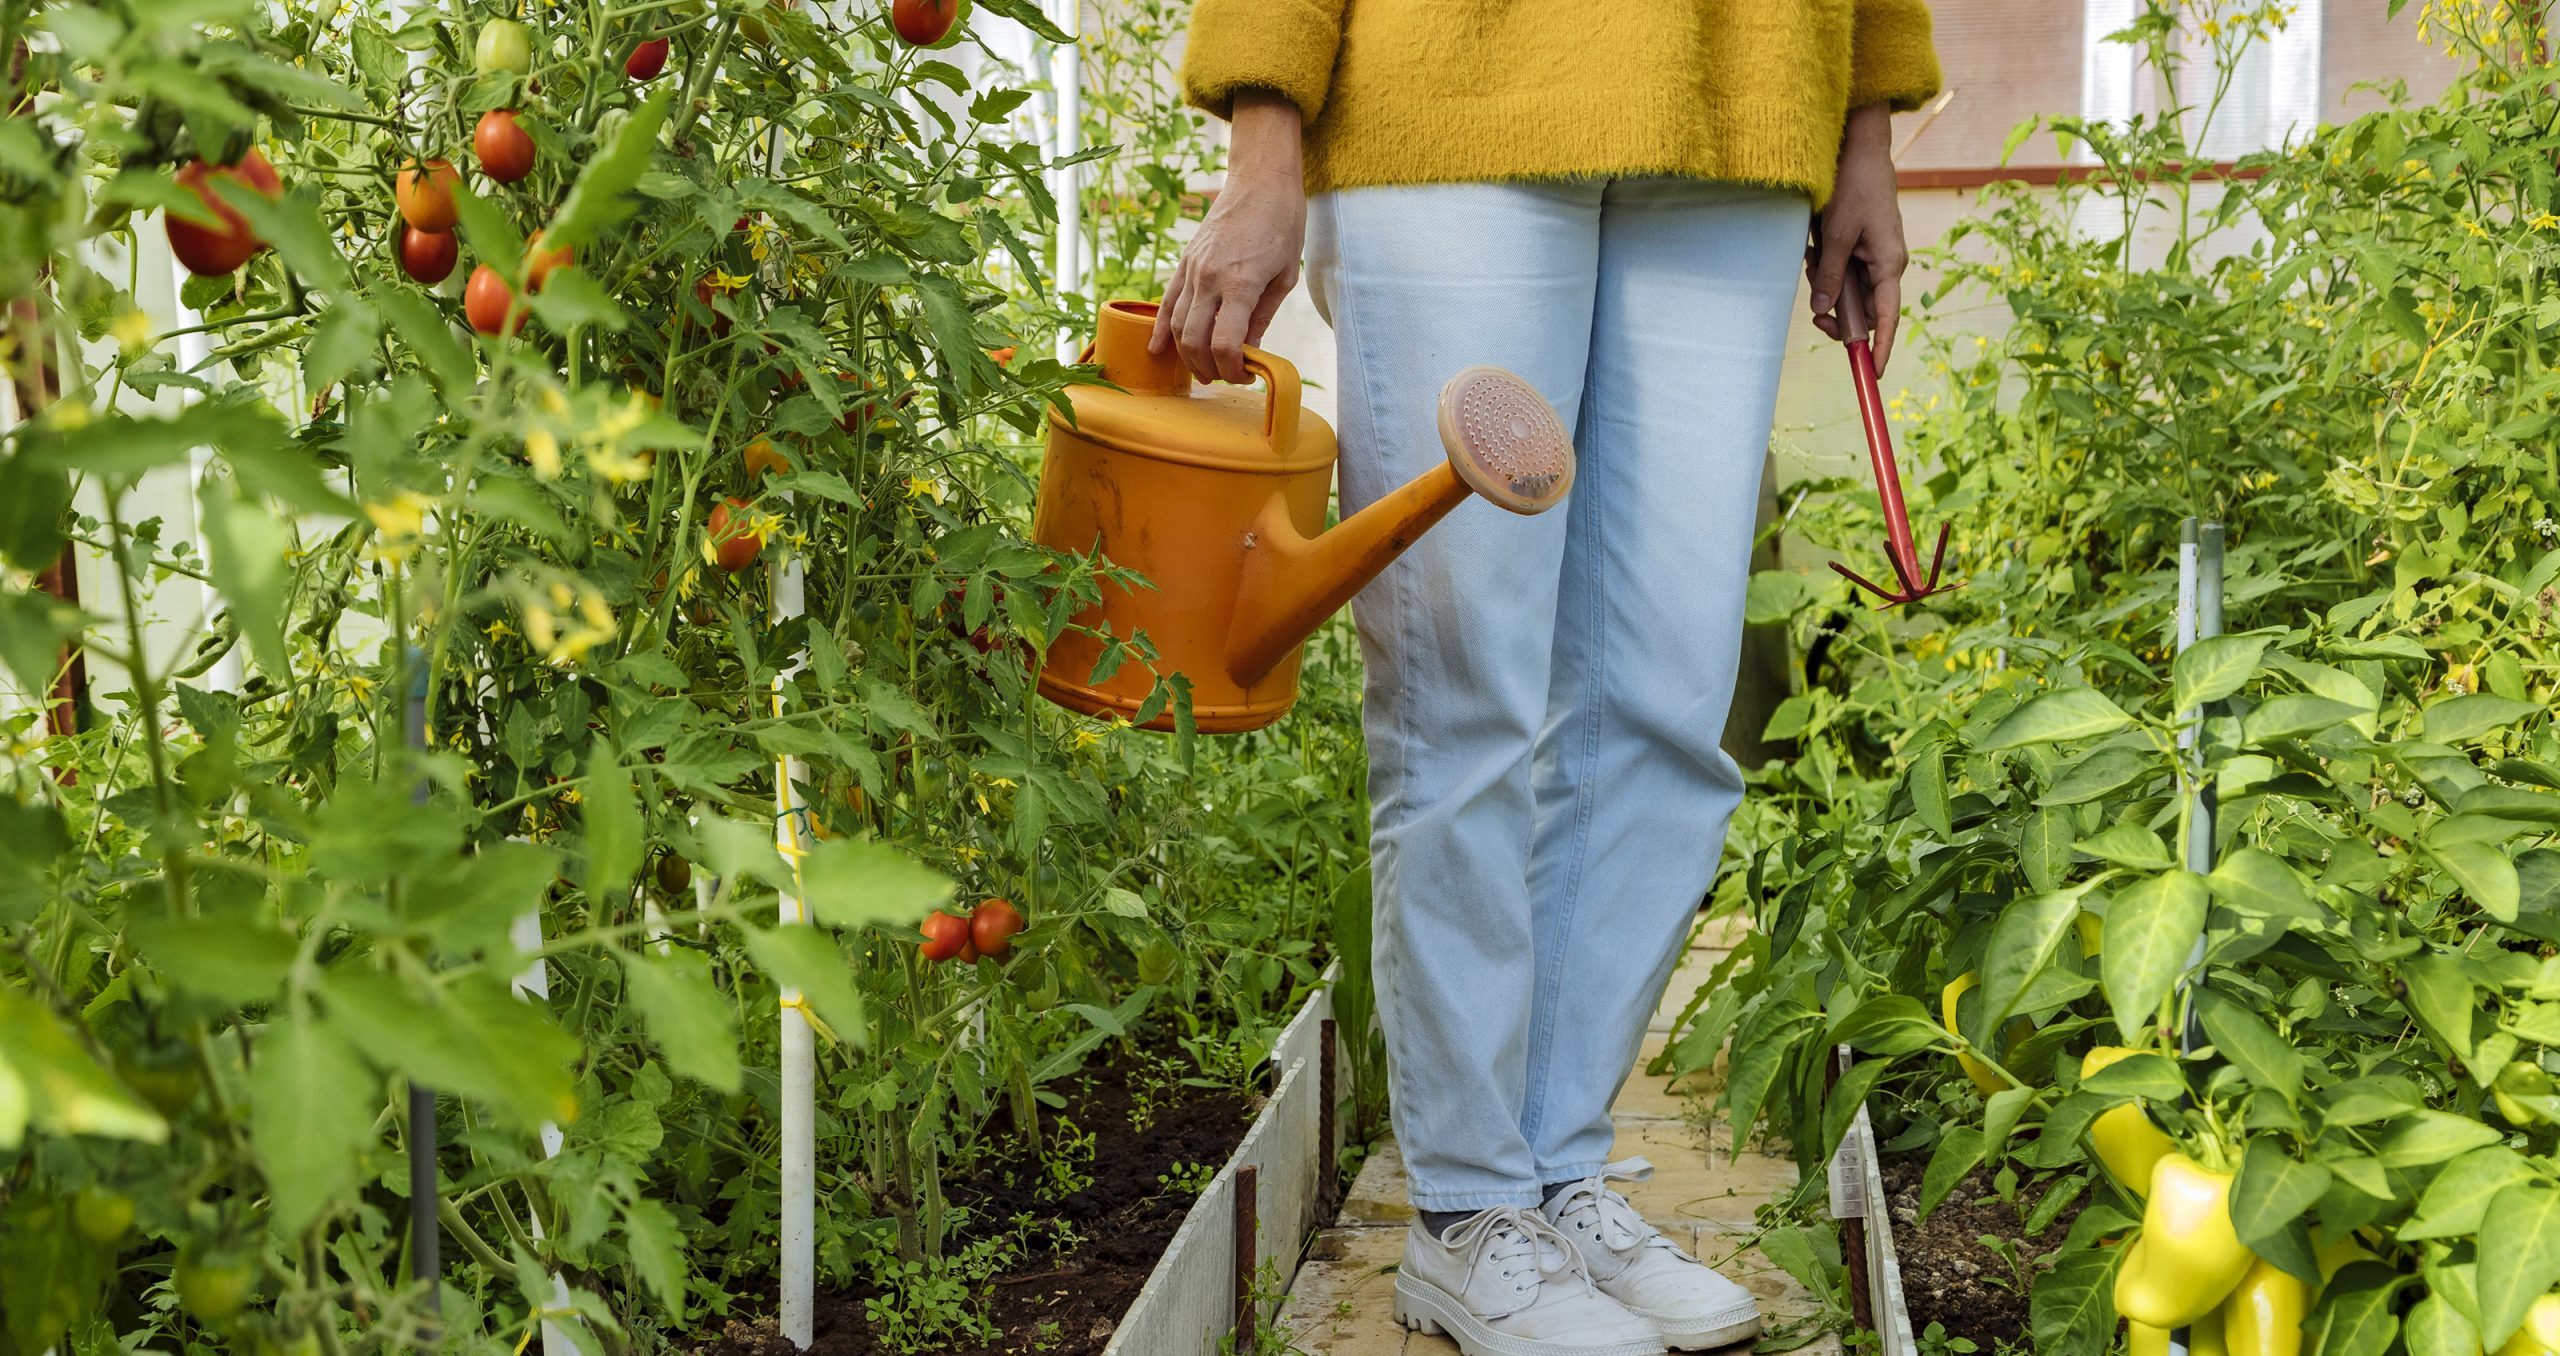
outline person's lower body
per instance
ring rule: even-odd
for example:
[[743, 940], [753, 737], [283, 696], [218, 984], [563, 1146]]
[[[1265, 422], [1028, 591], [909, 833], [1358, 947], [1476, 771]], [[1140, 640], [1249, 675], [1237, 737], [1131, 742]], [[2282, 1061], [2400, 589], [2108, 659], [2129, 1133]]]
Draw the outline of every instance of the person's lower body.
[[1735, 681], [1759, 480], [1807, 223], [1808, 203], [1786, 191], [1675, 179], [1364, 188], [1322, 194], [1311, 203], [1308, 282], [1337, 336], [1343, 510], [1352, 513], [1438, 459], [1434, 401], [1445, 378], [1474, 363], [1507, 367], [1538, 387], [1573, 430], [1580, 468], [1565, 506], [1525, 519], [1482, 502], [1463, 505], [1358, 596], [1371, 776], [1376, 983], [1391, 1056], [1391, 1111], [1417, 1210], [1442, 1221], [1491, 1210], [1534, 1211], [1567, 1185], [1601, 1178], [1614, 1137], [1609, 1112], [1711, 879], [1742, 781], [1718, 743]]

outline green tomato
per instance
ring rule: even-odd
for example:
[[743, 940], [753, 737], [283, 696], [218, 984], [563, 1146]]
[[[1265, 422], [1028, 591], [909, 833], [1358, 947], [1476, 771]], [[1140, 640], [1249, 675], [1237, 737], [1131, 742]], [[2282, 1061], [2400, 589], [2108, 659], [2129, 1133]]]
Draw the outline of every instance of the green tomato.
[[265, 1356], [321, 1356], [321, 1344], [315, 1327], [306, 1327], [291, 1335], [274, 1338], [263, 1344]]
[[254, 1277], [252, 1269], [246, 1262], [230, 1256], [208, 1256], [191, 1252], [179, 1260], [172, 1279], [181, 1302], [190, 1313], [208, 1324], [220, 1325], [238, 1314], [247, 1302]]
[[529, 32], [521, 22], [505, 19], [491, 20], [480, 29], [474, 48], [474, 69], [483, 74], [504, 73], [523, 75], [531, 69], [531, 44]]
[[93, 1186], [81, 1189], [73, 1203], [74, 1220], [79, 1233], [89, 1241], [104, 1244], [117, 1242], [131, 1229], [135, 1216], [135, 1207], [131, 1197], [100, 1187]]
[[1137, 958], [1138, 975], [1142, 982], [1149, 984], [1162, 984], [1172, 977], [1178, 958], [1178, 950], [1168, 938], [1158, 937], [1149, 941], [1140, 951]]

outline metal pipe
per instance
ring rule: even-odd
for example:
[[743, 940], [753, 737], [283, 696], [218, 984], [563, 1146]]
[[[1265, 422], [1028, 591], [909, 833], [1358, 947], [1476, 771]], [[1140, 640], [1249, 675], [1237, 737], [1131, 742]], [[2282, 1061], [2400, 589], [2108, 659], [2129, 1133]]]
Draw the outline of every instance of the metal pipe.
[[[2182, 653], [2199, 641], [2222, 634], [2224, 531], [2221, 523], [2204, 523], [2191, 517], [2182, 521], [2178, 558], [2177, 650]], [[2188, 869], [2204, 875], [2214, 869], [2216, 804], [2214, 788], [2192, 756], [2207, 712], [2201, 707], [2184, 719], [2178, 740], [2186, 765], [2182, 770], [2190, 801], [2184, 856]], [[2182, 1054], [2192, 1053], [2203, 1042], [2192, 995], [2207, 954], [2201, 935], [2192, 949], [2180, 982], [2179, 1009], [2181, 1013], [2180, 1046]], [[2191, 1329], [2182, 1326], [2169, 1333], [2167, 1356], [2189, 1356]]]
[[[435, 1091], [411, 1079], [407, 1098], [412, 1280], [426, 1283], [425, 1308], [431, 1318], [427, 1326], [427, 1345], [434, 1345], [440, 1325], [431, 1317], [440, 1314], [440, 1226], [438, 1222], [438, 1135]], [[404, 741], [408, 749], [422, 758], [426, 747], [425, 712], [428, 678], [424, 652], [412, 647], [408, 654], [409, 679], [404, 707]], [[431, 794], [430, 782], [422, 775], [413, 788], [412, 803], [424, 806]]]

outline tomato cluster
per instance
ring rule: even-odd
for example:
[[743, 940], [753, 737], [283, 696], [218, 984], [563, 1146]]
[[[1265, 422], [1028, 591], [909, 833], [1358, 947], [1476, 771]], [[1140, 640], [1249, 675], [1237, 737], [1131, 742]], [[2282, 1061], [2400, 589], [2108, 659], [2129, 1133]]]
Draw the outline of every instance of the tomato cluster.
[[927, 961], [972, 963], [981, 958], [1002, 959], [1012, 951], [1012, 938], [1028, 924], [1020, 909], [1002, 897], [992, 897], [982, 902], [972, 913], [956, 914], [938, 910], [927, 917], [918, 929], [924, 940], [918, 952]]

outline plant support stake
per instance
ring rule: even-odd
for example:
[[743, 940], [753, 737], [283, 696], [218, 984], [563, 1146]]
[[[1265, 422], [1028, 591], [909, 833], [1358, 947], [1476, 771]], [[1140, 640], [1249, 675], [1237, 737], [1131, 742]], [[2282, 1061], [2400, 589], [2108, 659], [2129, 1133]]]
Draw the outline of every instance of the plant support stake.
[[[2178, 559], [2177, 650], [2182, 653], [2199, 641], [2222, 634], [2224, 542], [2224, 526], [2190, 517], [2182, 521]], [[2194, 759], [2207, 711], [2201, 708], [2185, 715], [2177, 742], [2188, 764], [2185, 771], [2190, 801], [2184, 856], [2188, 869], [2204, 876], [2214, 867], [2214, 788]], [[2201, 935], [2192, 949], [2180, 981], [2178, 1008], [2181, 1014], [2180, 1052], [2191, 1053], [2201, 1042], [2193, 993], [2205, 961], [2206, 947]], [[2182, 1326], [2170, 1332], [2167, 1356], [2189, 1356], [2191, 1329]]]
[[[425, 1282], [426, 1345], [433, 1346], [439, 1334], [434, 1316], [440, 1313], [440, 1266], [439, 1249], [436, 1094], [413, 1078], [408, 1089], [409, 1188], [412, 1280]], [[422, 770], [426, 746], [425, 705], [428, 683], [424, 653], [413, 647], [408, 654], [409, 679], [404, 710], [404, 744], [413, 757], [421, 759], [421, 774], [412, 791], [412, 804], [423, 806], [430, 798], [430, 785]]]
[[[814, 1036], [799, 988], [783, 984], [779, 996], [781, 1107], [780, 1144], [780, 1327], [796, 1349], [806, 1350], [814, 1340]], [[806, 809], [796, 803], [796, 783], [805, 775], [798, 758], [785, 755], [776, 764], [776, 845], [789, 869], [793, 888], [779, 893], [779, 921], [783, 926], [804, 925], [810, 921], [799, 880]], [[787, 555], [772, 566], [772, 617], [777, 624], [805, 615], [804, 570], [798, 557]], [[796, 652], [774, 679], [773, 706], [779, 717], [788, 685], [804, 661], [806, 652]]]

